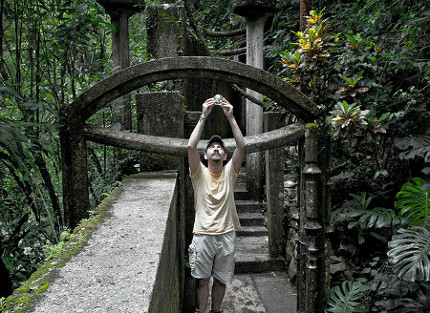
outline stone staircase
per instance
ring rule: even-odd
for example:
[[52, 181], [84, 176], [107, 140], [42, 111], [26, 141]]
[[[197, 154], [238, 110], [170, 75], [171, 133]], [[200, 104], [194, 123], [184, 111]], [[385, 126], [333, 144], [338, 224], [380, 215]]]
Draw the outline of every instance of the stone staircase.
[[269, 253], [269, 246], [268, 231], [265, 225], [265, 220], [260, 208], [258, 201], [252, 200], [246, 190], [245, 174], [242, 172], [239, 177], [235, 187], [235, 199], [236, 207], [240, 221], [241, 227], [236, 230], [236, 261], [235, 274], [258, 273], [277, 271], [285, 271], [284, 260], [280, 259], [271, 259]]

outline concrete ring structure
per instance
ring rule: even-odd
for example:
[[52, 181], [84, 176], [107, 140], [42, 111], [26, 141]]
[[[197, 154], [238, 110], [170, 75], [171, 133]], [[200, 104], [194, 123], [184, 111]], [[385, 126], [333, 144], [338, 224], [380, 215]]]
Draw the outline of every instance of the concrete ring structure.
[[321, 110], [305, 95], [278, 77], [263, 70], [241, 63], [225, 59], [203, 56], [183, 56], [185, 57], [162, 58], [127, 68], [101, 81], [83, 93], [69, 106], [68, 116], [80, 116], [84, 121], [115, 99], [134, 90], [151, 83], [175, 79], [200, 78], [227, 82], [251, 89], [265, 95], [306, 122], [315, 120], [320, 114]]

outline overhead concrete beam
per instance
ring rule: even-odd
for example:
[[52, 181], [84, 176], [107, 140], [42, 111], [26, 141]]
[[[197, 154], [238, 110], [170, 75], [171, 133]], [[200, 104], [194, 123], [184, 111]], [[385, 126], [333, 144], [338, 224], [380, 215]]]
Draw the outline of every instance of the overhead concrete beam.
[[[120, 131], [96, 126], [87, 124], [84, 128], [84, 134], [87, 139], [95, 142], [133, 150], [174, 155], [179, 156], [187, 154], [187, 147], [188, 139], [154, 136]], [[263, 151], [292, 144], [304, 137], [305, 131], [305, 127], [300, 124], [294, 124], [279, 129], [257, 135], [249, 136], [245, 137], [247, 153]], [[230, 154], [234, 149], [236, 145], [234, 139], [230, 138], [224, 140], [227, 152]], [[198, 145], [198, 151], [203, 152], [207, 142], [206, 140], [201, 140]]]
[[[184, 56], [171, 58], [162, 58], [127, 68], [101, 81], [83, 93], [70, 104], [67, 114], [71, 116], [80, 116], [84, 121], [101, 109], [111, 101], [123, 95], [148, 84], [160, 81], [182, 78], [197, 78], [224, 81], [251, 89], [267, 96], [278, 104], [294, 114], [300, 119], [307, 121], [313, 121], [320, 116], [321, 109], [305, 95], [278, 77], [263, 70], [234, 61], [219, 58], [199, 56]], [[156, 114], [156, 107], [153, 112]]]

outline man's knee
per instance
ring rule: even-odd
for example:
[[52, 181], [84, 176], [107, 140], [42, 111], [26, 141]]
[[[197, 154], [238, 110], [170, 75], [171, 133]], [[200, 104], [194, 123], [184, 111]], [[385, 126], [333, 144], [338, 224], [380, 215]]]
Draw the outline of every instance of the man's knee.
[[225, 284], [219, 280], [214, 277], [213, 283], [216, 285], [223, 287], [224, 287], [227, 285]]
[[197, 283], [198, 287], [203, 287], [209, 284], [210, 278], [205, 278], [203, 279], [197, 279]]

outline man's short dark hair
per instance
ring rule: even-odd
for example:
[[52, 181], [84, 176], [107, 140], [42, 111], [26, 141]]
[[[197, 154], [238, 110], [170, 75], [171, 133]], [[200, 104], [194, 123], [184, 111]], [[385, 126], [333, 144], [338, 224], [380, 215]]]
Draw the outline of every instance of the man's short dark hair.
[[225, 152], [225, 147], [224, 143], [222, 139], [219, 135], [213, 135], [209, 140], [206, 147], [205, 151], [207, 151], [207, 150], [211, 144], [215, 142], [219, 143], [222, 147]]

